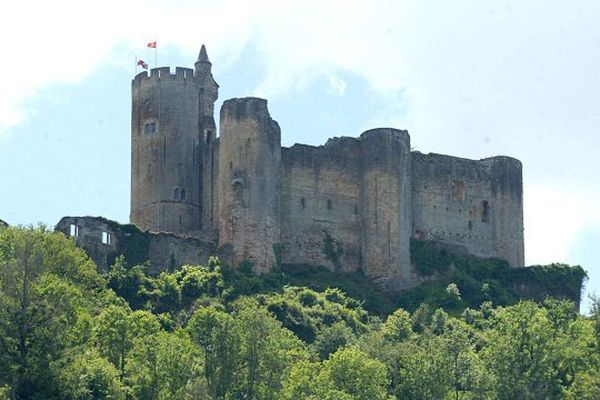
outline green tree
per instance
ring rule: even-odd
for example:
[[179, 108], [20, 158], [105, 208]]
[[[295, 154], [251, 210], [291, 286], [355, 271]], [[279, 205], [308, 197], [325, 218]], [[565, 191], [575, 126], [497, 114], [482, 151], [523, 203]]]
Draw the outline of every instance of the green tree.
[[85, 352], [77, 355], [74, 360], [61, 369], [60, 375], [61, 387], [61, 398], [77, 400], [97, 400], [102, 399], [121, 400], [125, 400], [125, 387], [120, 383], [119, 373], [113, 365], [94, 351], [89, 350]]
[[210, 307], [204, 307], [195, 311], [190, 320], [187, 329], [193, 341], [204, 351], [204, 375], [208, 386], [209, 392], [214, 399], [223, 399], [236, 384], [237, 365], [239, 357], [240, 338], [238, 332], [234, 325], [234, 319], [228, 314]]
[[490, 331], [488, 344], [483, 353], [484, 359], [488, 365], [488, 369], [494, 373], [496, 396], [500, 399], [516, 399], [561, 398], [563, 392], [571, 386], [579, 374], [587, 369], [586, 362], [590, 357], [589, 350], [594, 342], [591, 326], [575, 316], [563, 302], [549, 302], [545, 307], [527, 301], [495, 311], [495, 327]]
[[383, 400], [388, 398], [387, 391], [387, 371], [384, 364], [376, 360], [369, 358], [368, 355], [354, 348], [349, 348], [340, 350], [332, 355], [329, 359], [323, 362], [323, 366], [316, 379], [316, 387], [315, 391], [318, 398], [336, 398], [331, 395], [337, 392], [345, 394], [347, 398], [355, 400]]
[[126, 363], [129, 353], [133, 346], [133, 342], [138, 338], [157, 333], [160, 329], [160, 325], [156, 317], [152, 314], [146, 311], [139, 311], [132, 312], [127, 306], [121, 306], [111, 305], [105, 309], [95, 318], [94, 325], [94, 339], [101, 355], [107, 358], [120, 372], [122, 377], [125, 373]]
[[394, 394], [400, 399], [406, 398], [415, 400], [438, 399], [444, 399], [450, 390], [450, 384], [452, 379], [448, 355], [445, 348], [446, 344], [444, 337], [432, 335], [426, 331], [418, 340], [405, 343], [399, 355], [401, 359], [396, 364], [399, 369], [393, 375], [397, 375], [393, 389]]
[[15, 398], [52, 398], [57, 395], [57, 372], [52, 366], [65, 355], [67, 350], [81, 342], [74, 333], [75, 328], [85, 336], [84, 324], [79, 324], [79, 320], [87, 314], [86, 306], [93, 303], [92, 299], [102, 287], [103, 281], [95, 272], [95, 267], [83, 252], [75, 247], [74, 242], [59, 233], [47, 231], [44, 226], [36, 228], [8, 228], [0, 230], [0, 382], [10, 383]]
[[147, 336], [139, 337], [134, 343], [130, 360], [126, 366], [126, 381], [135, 399], [145, 400], [192, 399], [192, 393], [196, 393], [204, 384], [202, 374], [202, 367], [200, 351], [193, 343], [185, 332], [178, 331], [174, 333], [160, 332]]
[[321, 360], [328, 358], [330, 354], [335, 352], [340, 348], [345, 346], [354, 340], [355, 336], [351, 328], [349, 328], [343, 321], [339, 321], [329, 326], [324, 326], [318, 334], [313, 346]]
[[402, 341], [411, 337], [413, 333], [412, 328], [412, 322], [409, 313], [400, 308], [390, 315], [388, 317], [382, 327], [383, 334], [386, 340], [395, 341]]
[[235, 313], [235, 321], [240, 339], [240, 365], [238, 387], [238, 393], [244, 395], [248, 399], [277, 399], [284, 379], [288, 375], [293, 364], [307, 358], [308, 353], [303, 343], [289, 331], [281, 326], [281, 323], [274, 318], [264, 309], [256, 306], [251, 302], [243, 302], [238, 305], [242, 308]]

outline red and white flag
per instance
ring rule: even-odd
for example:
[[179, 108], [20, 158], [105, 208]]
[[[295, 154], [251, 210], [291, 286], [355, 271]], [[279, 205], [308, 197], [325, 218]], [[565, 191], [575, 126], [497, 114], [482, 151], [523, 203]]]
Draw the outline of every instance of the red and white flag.
[[147, 63], [146, 63], [141, 59], [140, 58], [137, 62], [137, 65], [141, 66], [144, 69], [148, 69], [148, 67]]
[[152, 48], [156, 48], [157, 46], [157, 41], [155, 40], [150, 42], [147, 45], [147, 47]]

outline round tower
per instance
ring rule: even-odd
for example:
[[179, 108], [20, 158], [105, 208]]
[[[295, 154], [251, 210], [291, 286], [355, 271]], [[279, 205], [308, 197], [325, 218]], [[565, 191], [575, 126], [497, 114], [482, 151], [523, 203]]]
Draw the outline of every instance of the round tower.
[[497, 257], [507, 260], [512, 267], [524, 267], [524, 238], [523, 205], [522, 165], [519, 160], [504, 156], [497, 156], [483, 160], [491, 166], [491, 191], [492, 197], [489, 211], [493, 225], [495, 246]]
[[269, 115], [266, 100], [257, 98], [243, 98], [226, 100], [221, 108], [220, 119], [219, 169], [219, 244], [224, 247], [230, 247], [232, 259], [226, 260], [235, 266], [242, 261], [251, 261], [256, 271], [260, 273], [269, 271], [275, 263], [274, 245], [280, 242], [279, 176], [281, 159], [281, 142], [279, 125]]
[[362, 145], [362, 184], [361, 189], [362, 209], [362, 251], [363, 273], [380, 285], [391, 290], [398, 290], [410, 280], [410, 238], [412, 222], [411, 183], [411, 163], [410, 138], [407, 132], [389, 128], [379, 128], [364, 132], [360, 137]]
[[214, 103], [218, 96], [218, 86], [211, 75], [211, 65], [203, 45], [194, 69], [176, 67], [175, 75], [171, 73], [169, 67], [151, 69], [150, 75], [145, 71], [137, 75], [132, 82], [132, 145], [131, 210], [130, 221], [145, 230], [170, 232], [180, 234], [192, 234], [199, 231], [203, 224], [203, 209], [207, 207], [205, 198], [212, 188], [212, 146], [215, 138]]

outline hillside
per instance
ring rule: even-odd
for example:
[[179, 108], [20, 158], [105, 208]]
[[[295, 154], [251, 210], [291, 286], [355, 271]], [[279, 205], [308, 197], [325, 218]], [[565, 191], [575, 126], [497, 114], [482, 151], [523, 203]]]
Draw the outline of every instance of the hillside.
[[428, 250], [416, 265], [434, 277], [421, 286], [389, 298], [359, 275], [334, 276], [322, 269], [284, 266], [281, 272], [256, 277], [247, 264], [234, 269], [224, 267], [213, 257], [206, 266], [185, 266], [175, 271], [149, 275], [147, 265], [128, 265], [124, 257], [118, 257], [109, 272], [100, 275], [92, 261], [64, 234], [37, 228], [0, 227], [0, 399], [361, 399], [497, 398], [502, 399], [566, 398], [591, 399], [599, 397], [600, 363], [596, 350], [600, 341], [600, 313], [597, 303], [590, 318], [576, 314], [573, 302], [549, 298], [539, 302], [518, 299], [542, 294], [515, 283], [519, 278], [543, 283], [544, 290], [557, 290], [556, 295], [572, 295], [585, 274], [581, 268], [558, 265], [534, 268], [525, 275], [515, 276], [500, 261], [467, 259], [446, 249]]

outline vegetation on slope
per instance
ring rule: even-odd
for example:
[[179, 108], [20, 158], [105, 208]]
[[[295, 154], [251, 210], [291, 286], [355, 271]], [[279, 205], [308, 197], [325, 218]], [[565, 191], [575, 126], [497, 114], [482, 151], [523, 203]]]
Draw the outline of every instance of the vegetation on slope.
[[[103, 276], [70, 238], [41, 228], [0, 228], [0, 399], [329, 399], [333, 400], [394, 399], [600, 399], [600, 307], [595, 307], [590, 317], [579, 316], [568, 301], [547, 299], [540, 303], [525, 300], [505, 307], [486, 300], [457, 314], [453, 303], [454, 316], [431, 302], [410, 312], [399, 307], [386, 316], [367, 312], [363, 302], [323, 283], [319, 290], [286, 285], [287, 281], [307, 279], [323, 271], [300, 272], [291, 270], [261, 278], [254, 276], [247, 266], [234, 270], [223, 269], [215, 258], [206, 266], [188, 266], [156, 276], [147, 275], [145, 265], [130, 265], [120, 256], [109, 273]], [[435, 295], [453, 302], [463, 301], [465, 291], [459, 283], [451, 282]], [[348, 286], [363, 284], [357, 277], [346, 277]]]

